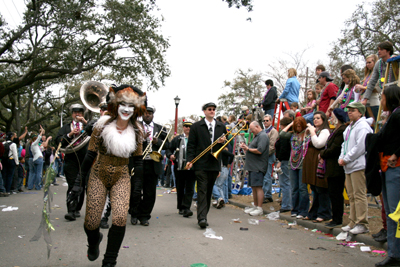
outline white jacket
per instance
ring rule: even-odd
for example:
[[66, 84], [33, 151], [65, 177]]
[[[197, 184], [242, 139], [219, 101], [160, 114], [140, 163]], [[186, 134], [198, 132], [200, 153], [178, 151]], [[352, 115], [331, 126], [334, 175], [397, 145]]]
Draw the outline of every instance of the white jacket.
[[[344, 167], [345, 174], [349, 174], [355, 172], [355, 171], [364, 170], [366, 164], [365, 155], [366, 151], [365, 146], [365, 139], [367, 134], [373, 132], [371, 126], [367, 121], [365, 117], [361, 117], [354, 125], [349, 125], [345, 130], [343, 134], [344, 138], [342, 145], [341, 153], [339, 159], [343, 159], [346, 164]], [[345, 140], [348, 135], [348, 141]]]

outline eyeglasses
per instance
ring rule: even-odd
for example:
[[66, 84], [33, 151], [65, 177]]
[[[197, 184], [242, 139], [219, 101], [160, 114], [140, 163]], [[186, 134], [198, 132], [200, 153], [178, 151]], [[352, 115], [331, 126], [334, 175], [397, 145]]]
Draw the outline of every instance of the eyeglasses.
[[183, 127], [191, 128], [190, 127], [192, 126], [187, 125], [183, 125]]
[[215, 111], [217, 109], [213, 108], [207, 108], [207, 111]]
[[263, 122], [269, 122], [269, 120], [263, 120]]

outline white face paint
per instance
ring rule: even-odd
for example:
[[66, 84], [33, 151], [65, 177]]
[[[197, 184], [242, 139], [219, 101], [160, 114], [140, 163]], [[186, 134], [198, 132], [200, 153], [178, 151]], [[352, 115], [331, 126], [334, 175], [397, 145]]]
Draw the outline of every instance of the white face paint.
[[118, 109], [118, 113], [122, 120], [128, 120], [132, 116], [134, 111], [134, 107], [132, 106], [131, 106], [120, 104]]

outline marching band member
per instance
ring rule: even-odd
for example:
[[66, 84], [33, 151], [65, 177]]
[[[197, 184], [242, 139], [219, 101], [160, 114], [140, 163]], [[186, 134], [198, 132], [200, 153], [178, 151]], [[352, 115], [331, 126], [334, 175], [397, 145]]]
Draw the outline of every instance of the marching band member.
[[[223, 135], [227, 135], [226, 126], [214, 119], [215, 115], [216, 105], [213, 103], [208, 103], [202, 106], [205, 117], [199, 121], [193, 124], [190, 130], [187, 148], [187, 161], [186, 168], [190, 169], [193, 167], [197, 181], [197, 186], [198, 202], [197, 213], [198, 225], [202, 228], [206, 228], [208, 224], [207, 221], [207, 215], [210, 208], [212, 191], [217, 177], [221, 169], [221, 158], [217, 159], [210, 153], [217, 151], [222, 145], [226, 138], [225, 136], [221, 137]], [[211, 150], [204, 155], [194, 164], [190, 162], [215, 141], [219, 142]]]
[[177, 209], [179, 210], [179, 214], [184, 217], [188, 217], [194, 215], [190, 208], [194, 192], [195, 174], [193, 170], [183, 170], [186, 165], [187, 151], [187, 146], [189, 135], [190, 129], [193, 123], [191, 120], [184, 120], [183, 123], [183, 134], [177, 136], [171, 141], [169, 149], [166, 152], [168, 158], [174, 161], [176, 181], [177, 195]]
[[[161, 160], [157, 162], [150, 157], [150, 153], [149, 152], [143, 161], [143, 177], [147, 177], [142, 182], [142, 188], [139, 187], [141, 183], [138, 180], [132, 181], [130, 208], [131, 220], [132, 225], [137, 225], [139, 219], [141, 225], [148, 226], [149, 222], [156, 198], [156, 191], [158, 180], [158, 176], [163, 172]], [[154, 107], [148, 107], [143, 116], [143, 128], [145, 133], [145, 137], [143, 147], [146, 148], [150, 142], [152, 143], [151, 147], [152, 151], [158, 151], [163, 143], [162, 134], [157, 138], [158, 133], [162, 130], [162, 126], [153, 122], [154, 114], [156, 110]], [[164, 148], [168, 148], [168, 139], [165, 144]], [[140, 195], [140, 190], [142, 190], [142, 198]]]
[[[57, 144], [61, 142], [63, 147], [68, 146], [74, 138], [80, 135], [84, 127], [87, 123], [83, 116], [85, 109], [84, 105], [78, 104], [74, 104], [70, 107], [72, 114], [72, 122], [64, 125], [58, 132], [56, 139]], [[74, 153], [65, 154], [64, 162], [64, 171], [67, 183], [68, 183], [67, 198], [71, 191], [74, 185], [75, 181], [80, 169], [80, 166], [83, 162], [85, 155], [87, 151], [87, 145], [86, 145]], [[68, 205], [67, 203], [67, 209], [68, 213], [65, 215], [65, 219], [69, 221], [75, 221], [76, 217], [80, 217], [80, 211], [84, 200], [85, 190], [82, 190], [80, 195], [78, 204], [76, 206]], [[75, 144], [77, 145], [82, 140], [78, 140]], [[82, 179], [84, 188], [85, 179]]]

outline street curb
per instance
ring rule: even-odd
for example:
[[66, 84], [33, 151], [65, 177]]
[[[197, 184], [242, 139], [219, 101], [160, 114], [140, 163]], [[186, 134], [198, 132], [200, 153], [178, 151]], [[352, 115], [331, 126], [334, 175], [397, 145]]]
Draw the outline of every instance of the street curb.
[[[342, 232], [340, 228], [328, 229], [323, 224], [319, 223], [314, 223], [311, 221], [307, 221], [295, 218], [288, 215], [280, 214], [280, 219], [290, 222], [296, 221], [297, 224], [309, 229], [310, 230], [317, 229], [322, 232], [331, 234], [335, 236]], [[355, 235], [349, 234], [353, 237], [351, 241], [355, 241], [363, 243], [367, 245], [387, 250], [387, 242], [383, 243], [377, 242], [371, 237], [367, 235]], [[248, 207], [249, 206], [242, 203], [229, 200], [229, 204], [242, 208]], [[263, 208], [263, 214], [268, 214], [272, 212], [264, 209]], [[340, 242], [342, 241], [337, 241]]]

